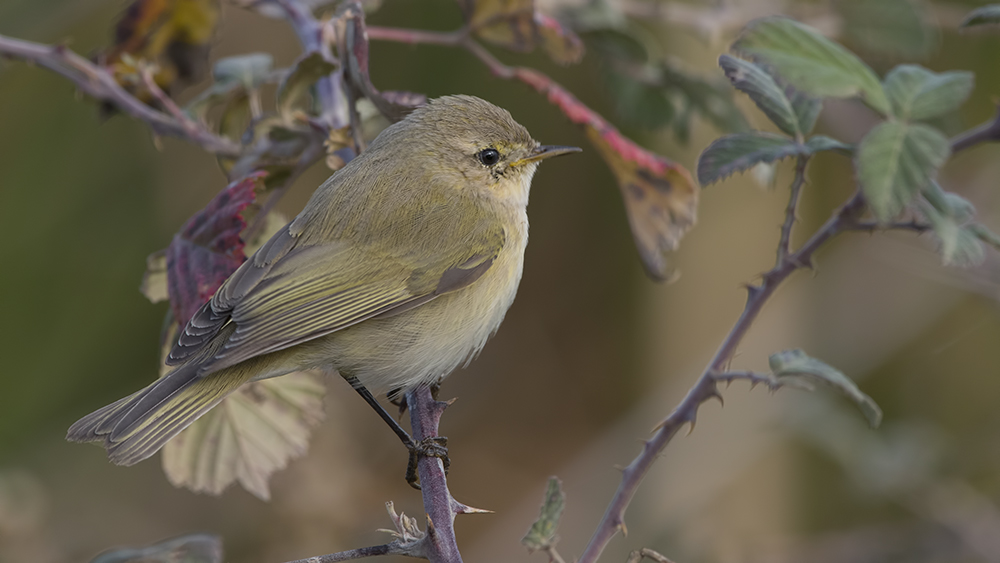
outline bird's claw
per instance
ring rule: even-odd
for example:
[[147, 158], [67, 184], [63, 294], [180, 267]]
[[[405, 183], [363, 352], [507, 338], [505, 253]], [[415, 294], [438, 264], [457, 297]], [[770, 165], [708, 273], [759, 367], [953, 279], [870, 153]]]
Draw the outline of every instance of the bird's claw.
[[406, 481], [412, 487], [418, 490], [422, 487], [418, 484], [417, 463], [421, 457], [435, 457], [441, 459], [446, 475], [450, 467], [450, 460], [448, 456], [447, 441], [447, 437], [439, 436], [434, 436], [422, 440], [418, 442], [412, 442], [406, 445], [409, 452], [409, 458], [406, 473]]

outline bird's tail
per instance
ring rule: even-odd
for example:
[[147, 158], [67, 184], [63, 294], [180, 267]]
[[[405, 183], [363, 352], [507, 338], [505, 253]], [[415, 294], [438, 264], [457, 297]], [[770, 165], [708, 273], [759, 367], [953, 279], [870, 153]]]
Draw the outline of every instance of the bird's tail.
[[76, 442], [102, 442], [112, 462], [119, 465], [132, 465], [153, 455], [167, 442], [247, 381], [239, 369], [228, 368], [206, 375], [198, 375], [197, 363], [180, 366], [142, 390], [98, 410], [80, 419], [69, 428], [66, 439]]

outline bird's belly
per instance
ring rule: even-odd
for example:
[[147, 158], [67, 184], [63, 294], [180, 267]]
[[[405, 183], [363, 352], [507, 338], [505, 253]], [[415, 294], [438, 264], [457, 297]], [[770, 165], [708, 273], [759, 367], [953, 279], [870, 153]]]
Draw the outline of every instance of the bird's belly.
[[519, 248], [506, 247], [491, 267], [479, 280], [467, 287], [441, 296], [423, 305], [389, 318], [369, 320], [309, 343], [310, 362], [318, 367], [333, 367], [346, 376], [353, 376], [375, 393], [396, 389], [407, 389], [436, 382], [478, 353], [490, 336], [495, 332], [513, 301], [521, 275], [523, 260], [523, 245]]

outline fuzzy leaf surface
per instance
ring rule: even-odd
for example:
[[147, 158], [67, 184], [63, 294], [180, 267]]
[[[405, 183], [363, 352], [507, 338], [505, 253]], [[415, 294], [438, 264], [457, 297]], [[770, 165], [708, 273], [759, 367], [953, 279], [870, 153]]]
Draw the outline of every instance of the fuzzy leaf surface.
[[779, 129], [792, 136], [802, 133], [798, 117], [792, 104], [774, 78], [763, 69], [751, 62], [724, 54], [719, 57], [719, 64], [727, 77], [737, 89], [747, 94], [757, 106]]
[[974, 74], [967, 71], [950, 71], [937, 74], [918, 65], [899, 65], [889, 72], [884, 81], [884, 88], [892, 106], [893, 115], [902, 120], [921, 120], [935, 117], [955, 111], [968, 97], [974, 85]]
[[561, 481], [555, 476], [549, 478], [544, 500], [538, 518], [521, 541], [531, 552], [554, 547], [559, 520], [565, 507], [565, 496], [561, 488]]
[[813, 96], [841, 98], [859, 96], [871, 107], [883, 115], [889, 113], [889, 104], [878, 78], [872, 70], [855, 55], [840, 45], [824, 37], [814, 29], [784, 17], [767, 17], [750, 22], [732, 47], [734, 51], [771, 65], [781, 77], [803, 92]]
[[933, 180], [938, 170], [950, 153], [950, 143], [939, 131], [929, 126], [917, 123], [911, 124], [888, 120], [873, 128], [860, 142], [855, 154], [855, 167], [862, 190], [876, 219], [882, 222], [890, 221], [913, 199], [916, 194]]
[[829, 385], [843, 394], [856, 405], [865, 417], [872, 428], [878, 427], [882, 418], [882, 411], [871, 398], [860, 390], [854, 382], [840, 371], [825, 363], [809, 356], [801, 350], [796, 349], [774, 353], [769, 358], [769, 364], [772, 372], [778, 380], [789, 379], [793, 380], [805, 378], [809, 380], [816, 381]]

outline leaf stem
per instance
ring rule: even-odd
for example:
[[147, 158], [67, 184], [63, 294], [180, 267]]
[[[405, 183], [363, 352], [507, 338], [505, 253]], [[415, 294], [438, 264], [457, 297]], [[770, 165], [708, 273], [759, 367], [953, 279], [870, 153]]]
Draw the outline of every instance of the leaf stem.
[[241, 152], [241, 147], [229, 139], [216, 135], [195, 122], [181, 120], [149, 106], [124, 89], [107, 69], [84, 58], [62, 45], [46, 45], [0, 35], [0, 54], [37, 64], [70, 80], [84, 93], [96, 99], [112, 103], [123, 112], [148, 124], [156, 134], [183, 138], [210, 153], [222, 156], [237, 157]]

